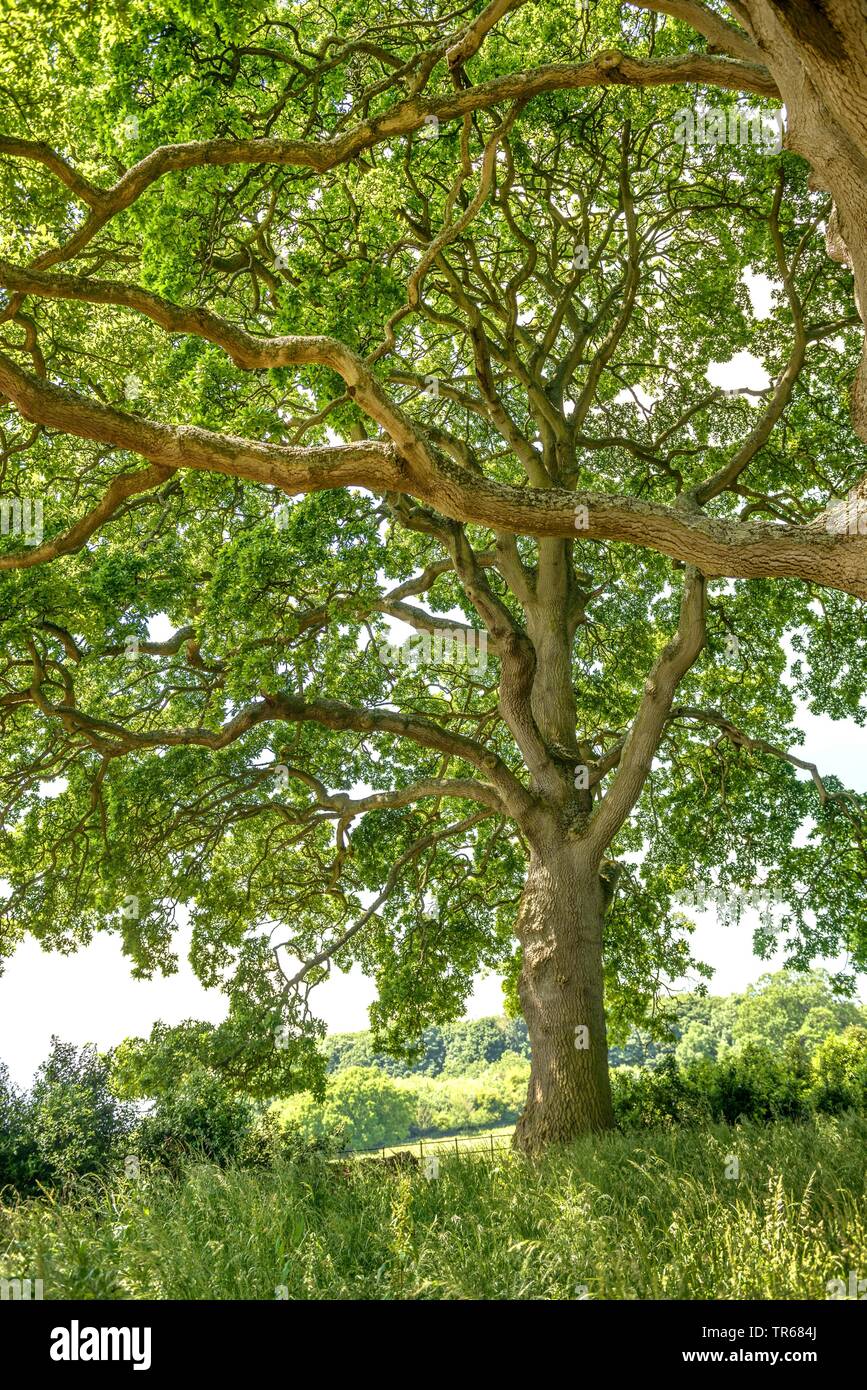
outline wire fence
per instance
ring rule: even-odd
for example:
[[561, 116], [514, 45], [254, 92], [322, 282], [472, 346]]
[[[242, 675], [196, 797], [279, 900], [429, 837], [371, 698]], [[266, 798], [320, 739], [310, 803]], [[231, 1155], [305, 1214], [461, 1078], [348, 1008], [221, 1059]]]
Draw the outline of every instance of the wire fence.
[[426, 1154], [453, 1150], [456, 1154], [460, 1154], [462, 1145], [476, 1152], [495, 1154], [497, 1149], [511, 1147], [513, 1130], [506, 1133], [494, 1132], [479, 1134], [458, 1135], [435, 1138], [420, 1138], [409, 1143], [376, 1146], [369, 1148], [346, 1150], [339, 1157], [346, 1158], [378, 1156], [382, 1158], [404, 1154], [410, 1154], [414, 1157], [417, 1150], [419, 1158], [423, 1160]]

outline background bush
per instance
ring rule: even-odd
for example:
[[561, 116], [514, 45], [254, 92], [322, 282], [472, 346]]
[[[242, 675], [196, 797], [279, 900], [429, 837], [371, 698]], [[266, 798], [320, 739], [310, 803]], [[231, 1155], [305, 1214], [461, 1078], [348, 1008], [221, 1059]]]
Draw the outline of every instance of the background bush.
[[850, 1108], [867, 1113], [867, 1028], [853, 1025], [839, 1034], [830, 1034], [814, 1052], [811, 1060], [813, 1099], [816, 1109], [821, 1112], [834, 1113]]
[[134, 1149], [144, 1161], [169, 1167], [179, 1167], [191, 1158], [202, 1158], [222, 1164], [238, 1159], [255, 1124], [256, 1112], [251, 1102], [230, 1092], [220, 1080], [202, 1069], [197, 1069], [178, 1082], [175, 1090], [159, 1097], [152, 1111], [140, 1121], [134, 1139]]
[[0, 1062], [0, 1190], [9, 1185], [21, 1193], [31, 1191], [36, 1185], [42, 1166], [32, 1126], [26, 1097], [12, 1085], [7, 1067]]
[[0, 1082], [0, 1188], [8, 1184], [25, 1193], [65, 1184], [78, 1177], [102, 1171], [119, 1161], [134, 1119], [133, 1108], [115, 1096], [109, 1086], [110, 1060], [88, 1045], [80, 1049], [54, 1038], [48, 1058], [39, 1068], [31, 1091], [24, 1095], [10, 1086], [5, 1067]]
[[275, 1104], [274, 1112], [297, 1133], [311, 1140], [329, 1141], [335, 1137], [346, 1148], [369, 1148], [408, 1139], [414, 1115], [411, 1099], [397, 1082], [376, 1068], [352, 1067], [334, 1076], [324, 1102], [319, 1103], [308, 1094], [296, 1095]]

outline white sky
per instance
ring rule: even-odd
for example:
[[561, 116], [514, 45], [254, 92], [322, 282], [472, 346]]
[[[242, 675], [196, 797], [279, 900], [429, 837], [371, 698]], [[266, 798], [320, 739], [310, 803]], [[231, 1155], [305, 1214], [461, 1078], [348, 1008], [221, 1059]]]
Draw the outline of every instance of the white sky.
[[[187, 931], [178, 937], [179, 972], [173, 977], [142, 981], [132, 980], [117, 937], [105, 933], [72, 956], [44, 953], [33, 939], [22, 943], [0, 977], [0, 1055], [18, 1084], [27, 1084], [48, 1050], [52, 1033], [80, 1045], [88, 1041], [107, 1049], [129, 1036], [147, 1035], [156, 1020], [171, 1024], [190, 1018], [219, 1021], [225, 1011], [225, 996], [203, 989], [186, 961]], [[692, 939], [693, 954], [715, 968], [710, 990], [723, 995], [742, 989], [765, 971], [780, 966], [780, 958], [763, 963], [752, 954], [752, 934], [757, 922], [755, 912], [746, 912], [739, 927], [721, 927], [712, 909], [697, 916], [698, 928]], [[807, 738], [798, 755], [816, 763], [822, 773], [833, 773], [855, 791], [867, 792], [867, 734], [854, 723], [814, 717], [801, 708], [797, 722]], [[368, 1026], [367, 1009], [375, 994], [374, 985], [357, 969], [347, 976], [336, 972], [317, 992], [316, 1011], [332, 1032], [362, 1030]], [[714, 365], [708, 374], [714, 384], [729, 389], [765, 386], [768, 379], [759, 360], [743, 351], [730, 363]], [[500, 982], [492, 976], [478, 979], [466, 1016], [478, 1017], [502, 1012]], [[756, 318], [766, 317], [773, 287], [766, 277], [747, 277]], [[392, 640], [399, 640], [411, 630], [398, 624]], [[861, 998], [867, 1000], [867, 976], [859, 979]], [[829, 967], [841, 966], [843, 961], [825, 961]]]

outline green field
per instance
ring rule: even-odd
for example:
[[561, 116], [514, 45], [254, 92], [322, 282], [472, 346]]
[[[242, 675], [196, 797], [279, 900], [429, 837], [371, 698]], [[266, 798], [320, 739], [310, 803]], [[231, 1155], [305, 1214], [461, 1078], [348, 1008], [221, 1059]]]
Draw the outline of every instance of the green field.
[[534, 1165], [505, 1148], [466, 1156], [443, 1153], [437, 1180], [427, 1180], [422, 1170], [311, 1161], [252, 1172], [201, 1164], [174, 1181], [163, 1173], [128, 1182], [84, 1185], [65, 1199], [16, 1200], [0, 1207], [0, 1264], [7, 1276], [42, 1278], [45, 1298], [296, 1299], [826, 1299], [828, 1281], [867, 1269], [867, 1118], [849, 1115], [796, 1124], [716, 1126], [587, 1139]]
[[[476, 1151], [494, 1153], [508, 1147], [515, 1125], [507, 1125], [477, 1133], [417, 1139], [394, 1145], [387, 1145], [370, 1149], [369, 1156], [391, 1156], [401, 1153], [408, 1153], [421, 1157], [433, 1154], [442, 1158]], [[367, 1156], [357, 1152], [352, 1156]]]

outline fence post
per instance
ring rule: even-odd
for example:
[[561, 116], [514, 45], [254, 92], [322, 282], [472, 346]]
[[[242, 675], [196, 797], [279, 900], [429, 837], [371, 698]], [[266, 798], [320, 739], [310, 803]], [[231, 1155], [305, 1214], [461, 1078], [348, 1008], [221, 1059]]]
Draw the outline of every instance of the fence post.
[[491, 1141], [491, 1151], [493, 1157], [494, 1155], [494, 1139], [493, 1132], [490, 1137]]
[[458, 1138], [459, 1137], [455, 1136], [455, 1143], [456, 1155], [459, 1155]]

